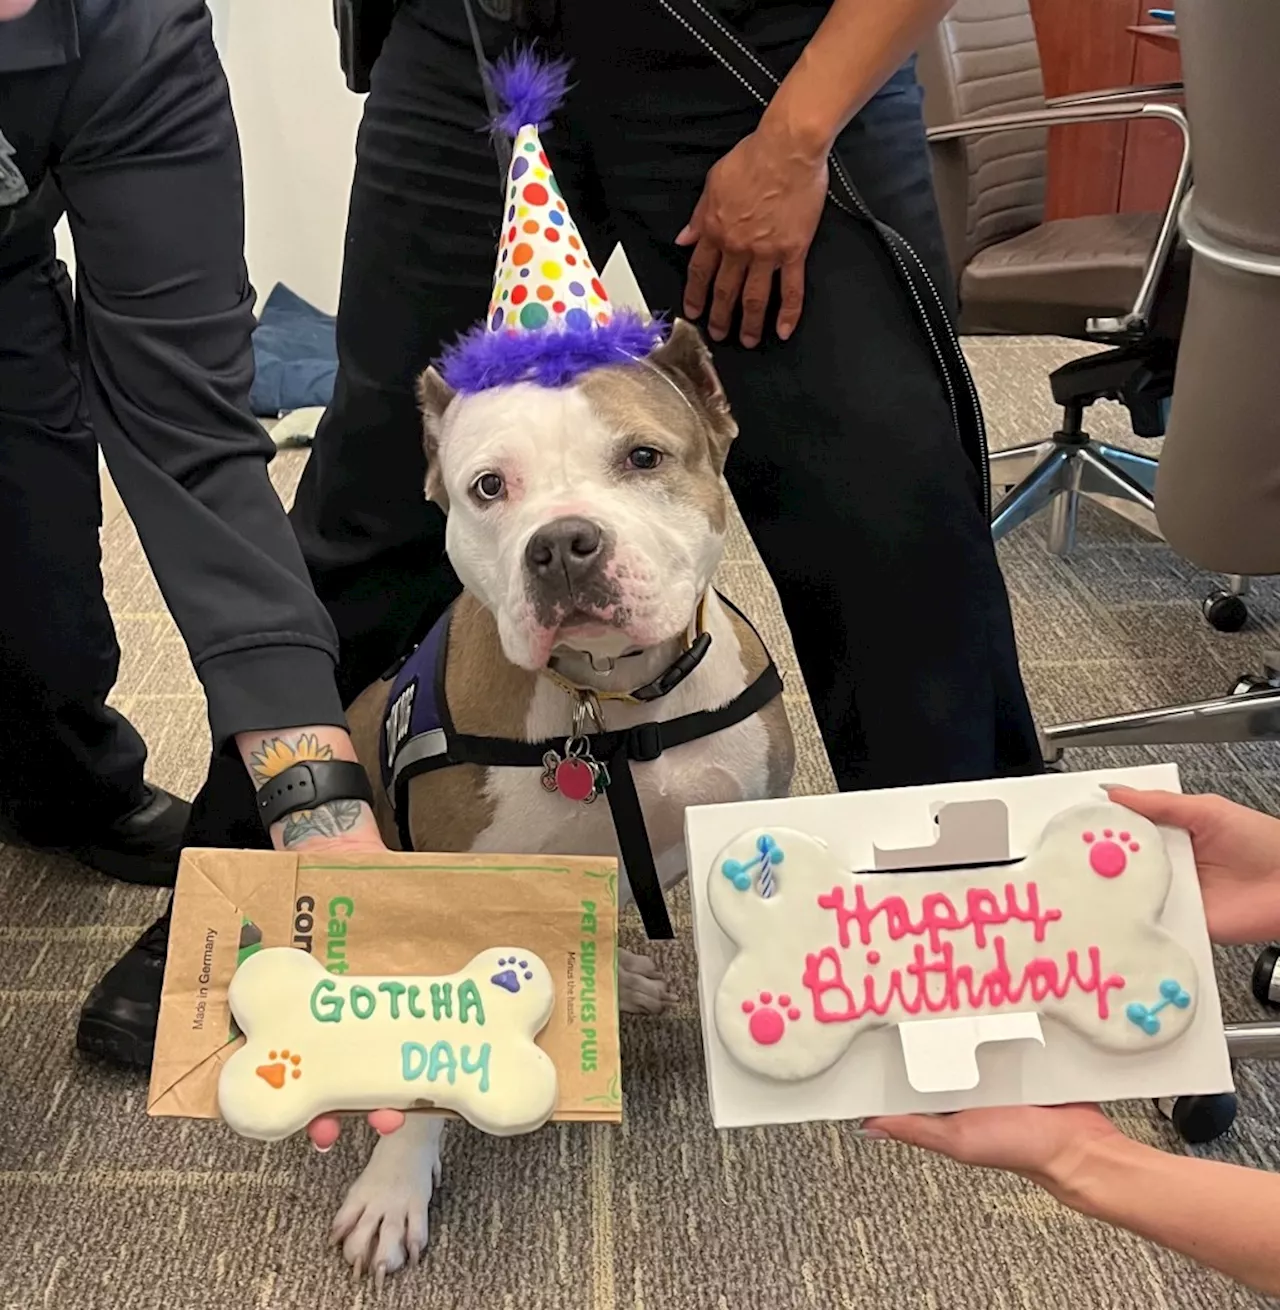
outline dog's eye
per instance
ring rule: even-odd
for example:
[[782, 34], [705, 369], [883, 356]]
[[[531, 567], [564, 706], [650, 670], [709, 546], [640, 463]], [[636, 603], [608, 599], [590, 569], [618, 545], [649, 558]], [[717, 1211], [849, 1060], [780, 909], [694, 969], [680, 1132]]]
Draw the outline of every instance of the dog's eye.
[[661, 464], [663, 457], [662, 453], [651, 447], [641, 446], [632, 450], [627, 457], [627, 467], [640, 471], [650, 471], [657, 468]]
[[493, 501], [502, 497], [505, 492], [505, 482], [501, 475], [493, 472], [487, 472], [478, 476], [471, 485], [472, 494], [480, 501]]

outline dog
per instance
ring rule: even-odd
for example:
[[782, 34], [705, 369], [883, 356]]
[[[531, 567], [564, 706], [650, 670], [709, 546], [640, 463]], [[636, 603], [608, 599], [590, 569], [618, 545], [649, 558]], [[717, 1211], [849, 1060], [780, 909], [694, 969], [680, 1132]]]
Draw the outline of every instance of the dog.
[[[450, 614], [443, 688], [454, 728], [460, 733], [529, 742], [568, 737], [574, 703], [593, 704], [609, 731], [670, 719], [730, 703], [773, 665], [754, 629], [711, 590], [724, 545], [729, 506], [722, 470], [737, 430], [706, 346], [694, 326], [677, 319], [665, 341], [640, 360], [605, 365], [558, 389], [521, 382], [474, 394], [456, 394], [433, 368], [418, 383], [427, 457], [426, 495], [446, 512], [446, 550], [465, 590]], [[609, 808], [549, 793], [538, 770], [463, 764], [421, 773], [408, 786], [408, 813], [397, 822], [391, 792], [375, 783], [377, 820], [387, 845], [400, 848], [406, 827], [415, 850], [612, 856], [620, 854]], [[668, 889], [686, 874], [683, 829], [685, 807], [786, 795], [794, 766], [794, 747], [781, 695], [745, 720], [633, 766], [658, 881]], [[351, 1265], [380, 1279], [419, 1259], [428, 1239], [428, 1203], [440, 1179], [443, 1118], [412, 1114], [397, 1133], [381, 1138], [334, 1220], [333, 1235]], [[388, 708], [395, 682], [390, 676], [366, 690], [349, 712], [352, 740], [372, 779], [386, 776]], [[645, 955], [619, 952], [619, 1007], [627, 1013], [660, 1014], [674, 998], [656, 966]], [[690, 663], [690, 633], [711, 637], [700, 660], [664, 694], [639, 704], [616, 698]]]

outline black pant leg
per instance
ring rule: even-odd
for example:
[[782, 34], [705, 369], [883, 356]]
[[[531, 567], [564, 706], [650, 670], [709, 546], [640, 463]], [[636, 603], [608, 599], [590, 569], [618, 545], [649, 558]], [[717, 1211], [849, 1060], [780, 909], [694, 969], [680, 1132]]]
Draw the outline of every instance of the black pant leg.
[[[889, 786], [1030, 771], [1040, 766], [1036, 740], [1019, 673], [1007, 600], [981, 503], [977, 473], [960, 446], [939, 371], [906, 291], [872, 230], [828, 206], [808, 260], [804, 318], [789, 344], [771, 337], [753, 352], [727, 341], [714, 354], [741, 429], [727, 467], [731, 486], [780, 595], [825, 742], [841, 787]], [[567, 37], [584, 97], [571, 105], [575, 119], [588, 124], [614, 222], [653, 308], [678, 312], [687, 256], [672, 243], [696, 204], [708, 168], [753, 128], [760, 111], [730, 75], [712, 63], [655, 2], [635, 7], [627, 24], [612, 23], [588, 0], [565, 0]], [[885, 151], [874, 129], [850, 133], [859, 177], [872, 177], [882, 201], [896, 194], [914, 197], [894, 218], [909, 227], [910, 208], [921, 214], [920, 179], [929, 175], [922, 134], [914, 152], [899, 138]]]
[[67, 845], [91, 838], [142, 803], [146, 746], [127, 720], [105, 704], [118, 673], [119, 651], [102, 587], [99, 538], [101, 511], [97, 445], [85, 421], [74, 363], [71, 295], [66, 271], [56, 259], [52, 234], [44, 222], [32, 222], [0, 241], [0, 560], [0, 743], [0, 823], [35, 845]]
[[[341, 645], [340, 689], [348, 701], [381, 673], [409, 637], [428, 624], [456, 595], [460, 587], [444, 555], [444, 515], [424, 501], [425, 460], [413, 383], [443, 344], [485, 315], [491, 287], [501, 196], [496, 160], [486, 129], [487, 111], [460, 0], [411, 0], [401, 8], [374, 68], [358, 139], [337, 324], [339, 368], [333, 399], [320, 426], [292, 517], [317, 589], [338, 626]], [[506, 35], [500, 26], [486, 20], [486, 35], [496, 46]]]

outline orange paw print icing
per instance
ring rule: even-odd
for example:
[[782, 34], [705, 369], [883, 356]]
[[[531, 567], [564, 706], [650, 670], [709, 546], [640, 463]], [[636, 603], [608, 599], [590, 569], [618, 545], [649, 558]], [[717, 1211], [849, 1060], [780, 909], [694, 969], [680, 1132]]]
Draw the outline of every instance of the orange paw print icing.
[[255, 1073], [273, 1088], [279, 1090], [284, 1087], [287, 1075], [295, 1079], [301, 1078], [301, 1056], [286, 1049], [268, 1051], [268, 1059], [273, 1062], [256, 1067]]

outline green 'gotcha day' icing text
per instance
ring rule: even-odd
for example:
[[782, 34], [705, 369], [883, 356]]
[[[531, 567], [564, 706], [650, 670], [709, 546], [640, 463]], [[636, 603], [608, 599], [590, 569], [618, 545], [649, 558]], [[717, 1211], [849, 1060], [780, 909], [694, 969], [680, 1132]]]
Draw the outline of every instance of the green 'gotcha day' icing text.
[[316, 983], [310, 998], [310, 1012], [316, 1021], [324, 1023], [340, 1023], [349, 1016], [358, 1021], [368, 1020], [376, 1014], [384, 1014], [392, 1020], [450, 1020], [456, 1018], [461, 1023], [485, 1024], [484, 1006], [479, 989], [474, 981], [467, 979], [457, 985], [456, 991], [452, 982], [432, 983], [427, 988], [390, 979], [381, 980], [374, 989], [358, 984], [340, 984], [328, 977]]
[[468, 1076], [478, 1075], [478, 1089], [482, 1094], [489, 1091], [489, 1064], [491, 1048], [489, 1042], [481, 1043], [473, 1059], [471, 1046], [462, 1045], [457, 1055], [450, 1041], [439, 1040], [429, 1047], [420, 1042], [404, 1042], [401, 1048], [401, 1073], [406, 1082], [421, 1079], [434, 1083], [443, 1077], [451, 1086], [455, 1084], [459, 1073]]

